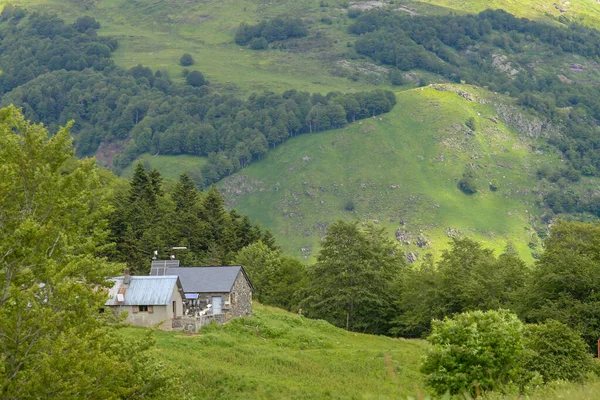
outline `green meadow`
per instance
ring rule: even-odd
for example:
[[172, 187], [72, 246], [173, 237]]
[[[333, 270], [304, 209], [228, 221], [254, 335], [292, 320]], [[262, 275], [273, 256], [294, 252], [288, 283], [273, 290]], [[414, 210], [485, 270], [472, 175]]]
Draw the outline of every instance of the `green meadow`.
[[[319, 241], [329, 224], [337, 219], [372, 222], [388, 229], [392, 235], [397, 231], [405, 236], [403, 248], [421, 257], [428, 253], [437, 253], [447, 245], [450, 235], [465, 235], [475, 238], [500, 251], [511, 241], [524, 259], [531, 260], [530, 242], [535, 244], [537, 237], [530, 225], [536, 211], [534, 192], [536, 184], [534, 173], [541, 164], [558, 162], [558, 157], [550, 154], [541, 155], [531, 151], [534, 141], [520, 135], [500, 120], [492, 104], [480, 104], [488, 102], [484, 91], [473, 88], [447, 85], [443, 87], [461, 91], [470, 90], [473, 96], [481, 101], [469, 101], [451, 91], [440, 91], [433, 87], [419, 88], [397, 93], [398, 103], [391, 113], [354, 123], [345, 128], [332, 131], [301, 135], [288, 141], [269, 153], [265, 158], [223, 181], [221, 185], [229, 205], [259, 221], [274, 233], [286, 252], [309, 259], [316, 253]], [[458, 181], [466, 170], [475, 174], [478, 193], [467, 195], [458, 190]], [[474, 119], [477, 129], [473, 132], [464, 123], [470, 118]]]
[[[173, 79], [182, 79], [183, 68], [179, 64], [179, 59], [183, 53], [189, 53], [195, 58], [195, 65], [187, 68], [200, 70], [212, 84], [224, 90], [233, 90], [246, 92], [268, 90], [281, 91], [291, 89], [319, 92], [364, 90], [372, 86], [373, 82], [384, 79], [372, 64], [356, 61], [342, 67], [350, 72], [359, 69], [367, 71], [363, 79], [351, 80], [343, 76], [333, 76], [331, 71], [339, 66], [338, 62], [343, 59], [349, 35], [344, 32], [350, 22], [340, 0], [330, 0], [327, 7], [320, 7], [318, 0], [278, 1], [272, 2], [257, 0], [208, 0], [199, 2], [171, 0], [104, 0], [89, 2], [54, 0], [0, 0], [0, 5], [9, 4], [56, 12], [69, 21], [83, 15], [94, 16], [102, 25], [101, 34], [112, 36], [119, 40], [119, 48], [113, 56], [118, 65], [127, 68], [140, 64], [156, 69], [168, 71]], [[281, 15], [307, 17], [312, 35], [302, 40], [291, 51], [253, 51], [233, 43], [235, 32], [241, 22], [255, 23], [263, 19]], [[320, 22], [326, 16], [331, 19], [331, 24]]]
[[[318, 320], [312, 320], [271, 307], [254, 303], [254, 317], [235, 319], [223, 326], [208, 326], [195, 335], [173, 332], [155, 331], [156, 344], [154, 352], [167, 369], [180, 378], [190, 399], [371, 399], [429, 399], [424, 377], [418, 370], [429, 346], [425, 341], [416, 339], [400, 339], [349, 332]], [[482, 397], [489, 400], [595, 399], [600, 393], [600, 382], [594, 380], [584, 385], [560, 383], [533, 390], [527, 396], [492, 394]], [[147, 333], [145, 328], [125, 328], [123, 334], [134, 339]]]
[[165, 155], [152, 155], [147, 153], [140, 156], [126, 168], [122, 171], [121, 176], [127, 178], [131, 178], [136, 164], [139, 162], [143, 163], [148, 169], [157, 169], [165, 179], [173, 181], [178, 180], [181, 174], [188, 172], [192, 177], [196, 171], [197, 173], [206, 162], [205, 158], [196, 156], [186, 155], [169, 156]]

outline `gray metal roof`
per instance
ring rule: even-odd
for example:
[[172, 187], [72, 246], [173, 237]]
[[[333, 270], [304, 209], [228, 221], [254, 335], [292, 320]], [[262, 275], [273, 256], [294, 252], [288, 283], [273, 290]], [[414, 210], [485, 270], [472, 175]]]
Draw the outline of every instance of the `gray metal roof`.
[[192, 267], [168, 268], [167, 273], [170, 275], [178, 275], [185, 293], [225, 293], [230, 292], [237, 277], [241, 270], [245, 278], [245, 274], [241, 266], [219, 266], [215, 267]]
[[120, 289], [123, 285], [123, 277], [119, 277], [112, 279], [115, 283], [109, 291], [109, 298], [105, 305], [169, 305], [174, 289], [177, 285], [178, 278], [175, 274], [170, 276], [131, 276], [129, 284], [124, 294], [124, 300], [121, 304], [117, 302], [117, 295]]

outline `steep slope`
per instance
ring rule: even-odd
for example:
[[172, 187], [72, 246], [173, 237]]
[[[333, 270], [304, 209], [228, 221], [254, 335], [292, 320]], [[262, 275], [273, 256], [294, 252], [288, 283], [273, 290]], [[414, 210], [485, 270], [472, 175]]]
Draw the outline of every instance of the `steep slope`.
[[[397, 93], [398, 105], [387, 115], [352, 124], [340, 130], [297, 137], [271, 152], [261, 161], [224, 180], [221, 185], [230, 205], [258, 220], [266, 227], [272, 230], [289, 253], [307, 258], [315, 254], [319, 240], [330, 223], [339, 218], [373, 222], [387, 228], [414, 258], [444, 248], [452, 235], [469, 235], [501, 250], [509, 240], [514, 243], [523, 257], [530, 260], [537, 237], [531, 225], [536, 210], [533, 189], [536, 184], [534, 173], [541, 164], [558, 162], [558, 157], [531, 151], [536, 142], [518, 133], [503, 122], [485, 92], [469, 87], [445, 85], [415, 89]], [[458, 182], [465, 173], [473, 176], [478, 193], [467, 195], [458, 190]], [[475, 127], [474, 132], [465, 125], [471, 117]]]

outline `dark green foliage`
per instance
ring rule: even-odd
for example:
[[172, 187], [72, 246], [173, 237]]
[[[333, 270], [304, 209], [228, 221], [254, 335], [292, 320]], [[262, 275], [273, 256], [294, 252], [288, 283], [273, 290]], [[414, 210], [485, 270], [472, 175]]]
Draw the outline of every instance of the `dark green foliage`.
[[464, 193], [469, 195], [477, 192], [477, 186], [476, 175], [473, 171], [469, 170], [464, 173], [461, 178], [458, 182], [458, 188]]
[[483, 312], [477, 311], [460, 314], [451, 319], [437, 320], [432, 323], [432, 333], [427, 339], [433, 346], [424, 362], [421, 371], [427, 375], [427, 384], [439, 395], [449, 392], [455, 394], [465, 391], [472, 395], [477, 395], [485, 391], [502, 389], [506, 386], [523, 381], [525, 371], [522, 366], [524, 325], [516, 316], [504, 310]]
[[[176, 246], [186, 246], [188, 250], [178, 251], [177, 256], [185, 265], [223, 265], [231, 262], [236, 252], [244, 247], [263, 239], [263, 233], [259, 227], [251, 223], [247, 217], [243, 217], [233, 210], [229, 212], [225, 211], [223, 198], [215, 187], [211, 187], [205, 194], [199, 193], [189, 175], [183, 174], [177, 184], [167, 193], [162, 187], [160, 174], [154, 170], [147, 173], [142, 163], [138, 163], [127, 192], [117, 194], [115, 201], [115, 211], [111, 218], [111, 240], [117, 244], [115, 250], [108, 255], [118, 261], [126, 262], [133, 273], [145, 274], [149, 271], [150, 260], [155, 250], [159, 251], [159, 256], [165, 258], [170, 255], [170, 248]], [[272, 247], [277, 248], [272, 237], [264, 236], [269, 240]]]
[[[36, 122], [43, 122], [54, 132], [60, 124], [72, 119], [76, 121], [72, 129], [79, 156], [93, 155], [101, 143], [112, 144], [122, 149], [113, 160], [113, 167], [124, 168], [141, 153], [188, 154], [208, 157], [208, 163], [194, 178], [201, 187], [205, 187], [261, 158], [268, 149], [298, 134], [343, 126], [346, 122], [387, 112], [395, 105], [395, 98], [391, 92], [378, 91], [348, 94], [332, 93], [317, 102], [310, 94], [291, 90], [281, 94], [269, 92], [252, 94], [245, 100], [231, 94], [223, 95], [213, 92], [199, 71], [186, 73], [187, 86], [174, 84], [166, 72], [158, 71], [139, 65], [125, 71], [113, 65], [110, 55], [117, 45], [113, 39], [98, 37], [93, 29], [97, 25], [92, 19], [82, 18], [72, 27], [56, 17], [34, 14], [14, 25], [5, 24], [0, 27], [0, 61], [4, 67], [0, 79], [0, 92], [5, 92], [2, 103], [21, 106], [26, 116]], [[22, 45], [33, 51], [20, 51]]]
[[260, 37], [258, 38], [254, 38], [250, 41], [249, 45], [252, 50], [263, 50], [268, 49], [269, 45], [269, 43], [264, 37]]
[[186, 83], [191, 86], [195, 87], [199, 87], [205, 84], [205, 80], [204, 76], [201, 72], [197, 71], [190, 71], [186, 76]]
[[595, 350], [597, 341], [600, 336], [600, 226], [575, 222], [559, 221], [553, 225], [549, 236], [544, 242], [545, 250], [536, 264], [531, 281], [524, 293], [520, 313], [526, 321], [539, 323], [552, 319], [563, 323], [579, 332], [591, 351]]
[[544, 324], [526, 326], [525, 335], [525, 346], [528, 350], [525, 354], [524, 365], [527, 370], [539, 373], [545, 382], [561, 380], [572, 381], [584, 381], [593, 368], [592, 355], [588, 352], [588, 348], [581, 336], [564, 324], [553, 320], [547, 320]]
[[388, 77], [389, 79], [391, 84], [395, 86], [400, 86], [406, 84], [406, 81], [401, 71], [397, 69], [390, 69], [388, 73]]
[[349, 8], [347, 12], [348, 17], [352, 19], [355, 19], [359, 17], [362, 13], [362, 11], [358, 8]]
[[506, 308], [515, 309], [520, 300], [521, 291], [528, 277], [528, 270], [520, 259], [510, 253], [495, 257], [492, 251], [482, 247], [479, 243], [467, 238], [462, 239], [453, 239], [450, 249], [443, 252], [441, 259], [435, 265], [431, 260], [427, 260], [418, 268], [405, 270], [396, 288], [397, 296], [397, 315], [394, 319], [394, 326], [392, 333], [413, 337], [419, 337], [428, 332], [430, 321], [435, 318], [439, 319], [466, 311]]
[[291, 257], [283, 255], [279, 249], [272, 249], [261, 241], [244, 248], [236, 255], [235, 262], [244, 267], [255, 289], [253, 296], [259, 301], [264, 304], [280, 307], [289, 310], [296, 308], [298, 301], [297, 295], [303, 290], [306, 284], [306, 275], [305, 266], [299, 261]]
[[185, 67], [190, 66], [194, 64], [194, 60], [192, 56], [190, 54], [186, 53], [184, 53], [181, 57], [179, 61], [180, 65]]
[[298, 38], [306, 36], [308, 33], [305, 23], [299, 18], [276, 18], [262, 22], [256, 25], [249, 25], [245, 22], [241, 23], [236, 32], [235, 43], [242, 45], [247, 45], [257, 38], [262, 38], [267, 41], [267, 44], [276, 41], [282, 41], [291, 38]]
[[465, 121], [465, 125], [472, 131], [476, 131], [476, 122], [474, 118], [472, 116]]
[[308, 272], [308, 285], [305, 298], [300, 305], [310, 318], [322, 318], [335, 325], [354, 331], [377, 333], [387, 332], [392, 311], [392, 294], [391, 285], [397, 278], [403, 265], [403, 257], [392, 242], [386, 239], [383, 231], [369, 225], [365, 230], [359, 229], [357, 223], [349, 223], [338, 221], [329, 227], [317, 259], [317, 263]]
[[[596, 174], [600, 166], [600, 155], [598, 151], [596, 127], [600, 118], [600, 104], [595, 85], [586, 83], [571, 85], [560, 81], [555, 74], [542, 69], [524, 68], [512, 79], [492, 65], [493, 53], [508, 55], [513, 65], [527, 65], [528, 48], [534, 47], [548, 53], [573, 53], [592, 62], [600, 55], [600, 31], [573, 24], [562, 27], [515, 17], [501, 10], [487, 10], [475, 15], [411, 16], [388, 11], [376, 10], [361, 13], [349, 28], [349, 32], [359, 35], [355, 43], [356, 51], [379, 62], [402, 70], [419, 69], [440, 75], [452, 81], [480, 85], [497, 92], [506, 93], [516, 98], [521, 105], [529, 108], [546, 120], [563, 127], [564, 135], [550, 139], [549, 143], [562, 152], [572, 168], [588, 175]], [[569, 173], [567, 179], [573, 181], [578, 179], [577, 174]], [[569, 212], [565, 209], [550, 206], [556, 211]], [[475, 130], [475, 124], [466, 121], [471, 130]], [[559, 113], [557, 109], [568, 110], [568, 115]], [[589, 211], [584, 207], [580, 207], [576, 212]]]
[[350, 199], [351, 200], [347, 200], [344, 205], [344, 210], [349, 212], [353, 212], [355, 209], [355, 205], [354, 201]]

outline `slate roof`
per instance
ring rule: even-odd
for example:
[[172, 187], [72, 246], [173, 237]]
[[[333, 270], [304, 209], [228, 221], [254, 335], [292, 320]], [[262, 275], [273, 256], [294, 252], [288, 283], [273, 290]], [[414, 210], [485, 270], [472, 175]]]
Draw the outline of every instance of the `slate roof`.
[[177, 285], [178, 277], [175, 275], [168, 275], [164, 276], [131, 276], [129, 285], [124, 295], [124, 302], [117, 304], [117, 294], [119, 290], [123, 285], [123, 276], [112, 279], [115, 283], [109, 291], [109, 298], [105, 305], [123, 305], [127, 306], [134, 305], [169, 305], [171, 300], [172, 294], [174, 289]]
[[240, 271], [247, 280], [251, 287], [252, 286], [243, 269], [241, 266], [219, 266], [215, 267], [192, 267], [168, 268], [167, 275], [178, 275], [185, 293], [226, 293], [230, 292], [237, 277]]

